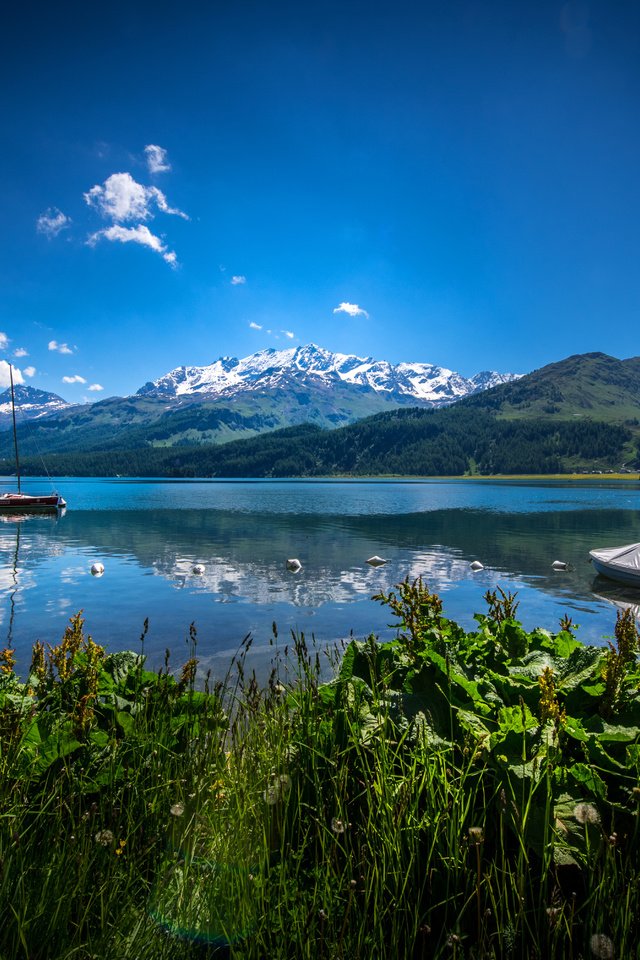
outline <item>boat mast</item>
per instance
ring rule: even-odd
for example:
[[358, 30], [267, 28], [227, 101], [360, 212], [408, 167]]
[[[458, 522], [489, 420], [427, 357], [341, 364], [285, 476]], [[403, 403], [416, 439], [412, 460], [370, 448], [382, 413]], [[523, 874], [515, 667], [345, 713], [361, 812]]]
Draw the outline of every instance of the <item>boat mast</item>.
[[15, 453], [17, 480], [18, 493], [21, 493], [20, 476], [20, 470], [18, 448], [16, 424], [14, 388], [12, 369], [12, 365], [9, 363], [12, 408], [13, 428]]

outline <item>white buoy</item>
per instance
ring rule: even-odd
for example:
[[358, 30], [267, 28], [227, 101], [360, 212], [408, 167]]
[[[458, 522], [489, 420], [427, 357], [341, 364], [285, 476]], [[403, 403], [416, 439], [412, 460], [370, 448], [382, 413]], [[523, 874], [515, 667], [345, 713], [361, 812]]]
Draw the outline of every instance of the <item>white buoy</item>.
[[376, 555], [368, 558], [366, 562], [370, 565], [374, 567], [382, 566], [382, 565], [386, 564], [386, 560]]
[[555, 560], [552, 564], [552, 569], [557, 570], [566, 570], [568, 566], [566, 562]]
[[90, 572], [93, 576], [98, 577], [102, 576], [104, 572], [104, 565], [100, 562], [96, 562], [92, 564]]
[[195, 564], [192, 568], [192, 573], [199, 576], [204, 574], [205, 570], [205, 568], [203, 564]]
[[473, 571], [479, 571], [484, 569], [484, 565], [479, 561], [475, 560], [470, 565], [470, 569]]
[[301, 570], [302, 566], [300, 562], [297, 558], [286, 559], [286, 568], [291, 572], [297, 573]]

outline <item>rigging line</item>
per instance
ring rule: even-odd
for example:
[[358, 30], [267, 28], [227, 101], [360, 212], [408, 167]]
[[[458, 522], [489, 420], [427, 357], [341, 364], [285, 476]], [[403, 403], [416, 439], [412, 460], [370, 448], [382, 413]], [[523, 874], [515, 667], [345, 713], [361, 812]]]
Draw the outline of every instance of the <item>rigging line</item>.
[[18, 419], [21, 420], [20, 426], [23, 438], [27, 437], [35, 449], [37, 458], [41, 463], [43, 471], [47, 478], [53, 492], [55, 492], [55, 487], [38, 444], [37, 437], [34, 431], [29, 437], [29, 427], [31, 423], [24, 415], [22, 411], [18, 409]]

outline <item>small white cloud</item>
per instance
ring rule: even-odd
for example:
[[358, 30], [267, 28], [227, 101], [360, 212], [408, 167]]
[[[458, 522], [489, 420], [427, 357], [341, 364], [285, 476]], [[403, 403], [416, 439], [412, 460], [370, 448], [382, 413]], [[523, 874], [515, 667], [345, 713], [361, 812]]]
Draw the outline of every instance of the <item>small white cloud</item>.
[[82, 384], [86, 383], [86, 379], [79, 375], [75, 375], [71, 376], [63, 376], [62, 382], [68, 384], [78, 383], [82, 383]]
[[24, 375], [30, 378], [31, 378], [35, 375], [37, 371], [35, 367], [33, 366], [28, 366], [24, 368]]
[[352, 317], [360, 316], [369, 317], [368, 312], [358, 305], [347, 302], [341, 302], [338, 307], [334, 308], [333, 313], [345, 313]]
[[83, 195], [86, 203], [97, 210], [104, 217], [118, 223], [136, 220], [146, 220], [153, 217], [153, 204], [164, 213], [175, 215], [188, 220], [188, 215], [176, 208], [172, 208], [168, 205], [165, 195], [157, 187], [147, 187], [134, 180], [128, 172], [113, 174], [105, 180], [103, 185], [95, 185]]
[[55, 207], [49, 209], [38, 218], [36, 222], [36, 230], [50, 239], [56, 237], [59, 233], [70, 225], [71, 219]]
[[144, 147], [149, 172], [153, 174], [164, 172], [171, 170], [171, 166], [167, 159], [167, 151], [158, 145], [150, 144]]
[[73, 354], [73, 349], [69, 347], [66, 343], [59, 343], [55, 340], [51, 340], [48, 344], [48, 350], [57, 352], [68, 355]]
[[246, 284], [246, 277], [242, 275], [233, 275], [230, 281], [232, 285], [242, 285]]
[[293, 332], [285, 330], [281, 330], [280, 332], [290, 339], [293, 339], [295, 335]]
[[0, 349], [6, 349], [10, 341], [8, 337], [5, 332], [0, 332]]
[[89, 391], [96, 392], [103, 391], [104, 387], [98, 383], [93, 383], [95, 384], [91, 384], [88, 388]]
[[21, 348], [17, 348], [14, 352], [14, 357], [18, 358], [25, 357], [29, 355], [27, 350], [25, 348], [19, 347]]
[[160, 238], [156, 235], [151, 233], [147, 226], [141, 225], [134, 227], [124, 227], [115, 225], [93, 233], [86, 242], [92, 247], [102, 238], [115, 242], [125, 243], [132, 242], [147, 247], [160, 254], [171, 267], [177, 267], [177, 258], [175, 252], [169, 250]]
[[262, 325], [260, 325], [252, 321], [249, 324], [250, 329], [257, 330], [262, 330]]
[[[4, 360], [0, 360], [0, 387], [6, 387], [10, 386], [10, 373], [9, 368], [10, 366], [8, 362]], [[13, 380], [14, 384], [20, 384], [24, 383], [22, 372], [14, 366], [13, 369]]]

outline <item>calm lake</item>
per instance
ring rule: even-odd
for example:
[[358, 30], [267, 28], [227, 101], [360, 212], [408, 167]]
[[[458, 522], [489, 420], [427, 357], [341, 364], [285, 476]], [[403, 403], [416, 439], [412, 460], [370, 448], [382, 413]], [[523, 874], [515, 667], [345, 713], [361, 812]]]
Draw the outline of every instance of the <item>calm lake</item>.
[[[348, 636], [391, 635], [388, 612], [370, 597], [420, 573], [443, 598], [446, 614], [470, 629], [474, 612], [486, 610], [483, 594], [497, 585], [519, 594], [521, 619], [528, 628], [538, 625], [553, 629], [565, 612], [579, 625], [578, 637], [585, 642], [600, 643], [613, 633], [617, 605], [640, 604], [640, 592], [617, 586], [596, 575], [587, 557], [590, 548], [640, 541], [640, 483], [636, 481], [565, 482], [469, 481], [197, 481], [68, 479], [56, 484], [70, 506], [62, 517], [0, 518], [1, 643], [16, 647], [19, 671], [27, 668], [33, 640], [58, 641], [70, 616], [82, 608], [92, 637], [110, 649], [137, 648], [145, 617], [150, 621], [144, 649], [156, 666], [169, 646], [177, 663], [185, 656], [190, 623], [196, 623], [200, 662], [219, 672], [248, 632], [254, 637], [254, 657], [267, 659], [273, 620], [284, 643], [290, 629], [303, 631], [323, 645]], [[25, 481], [25, 493], [51, 489], [47, 481]], [[296, 575], [285, 570], [286, 558], [299, 558], [303, 568]], [[365, 561], [376, 553], [388, 562], [374, 570]], [[104, 563], [104, 576], [94, 578], [89, 570], [95, 561]], [[570, 564], [568, 571], [554, 572], [550, 567], [556, 558]], [[469, 563], [478, 558], [485, 566], [474, 574]], [[2, 478], [0, 493], [13, 488], [12, 480]], [[192, 573], [196, 562], [205, 566], [202, 576]]]

